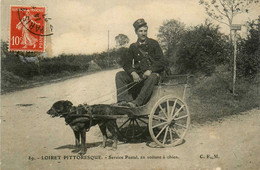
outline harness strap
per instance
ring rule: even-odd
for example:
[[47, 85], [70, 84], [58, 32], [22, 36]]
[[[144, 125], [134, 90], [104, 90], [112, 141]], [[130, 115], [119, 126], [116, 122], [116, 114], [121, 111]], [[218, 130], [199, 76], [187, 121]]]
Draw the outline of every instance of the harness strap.
[[141, 82], [142, 81], [138, 82], [134, 82], [134, 84], [133, 84], [128, 88], [122, 92], [116, 95], [119, 96], [131, 89], [135, 86]]
[[[66, 125], [72, 125], [79, 122], [79, 121], [83, 121], [84, 122], [89, 120], [90, 123], [89, 124], [88, 128], [86, 130], [87, 133], [90, 129], [92, 125], [93, 119], [92, 113], [87, 106], [82, 105], [80, 108], [79, 106], [75, 109], [77, 110], [70, 110], [70, 112], [68, 113], [72, 113], [75, 112], [75, 114], [68, 114], [70, 118], [68, 119], [72, 121], [67, 122], [68, 120], [66, 122], [66, 120], [65, 118], [66, 123]], [[86, 114], [82, 114], [80, 111], [79, 113], [79, 109], [83, 109], [88, 113]], [[72, 118], [73, 120], [70, 119]], [[73, 118], [74, 117], [76, 118]]]
[[[99, 99], [112, 94], [114, 93], [114, 90], [110, 91], [110, 92], [105, 94], [93, 99], [91, 99], [91, 102], [98, 100], [99, 100]], [[128, 86], [135, 84], [135, 82], [130, 82], [130, 83], [123, 86], [117, 89], [118, 90], [122, 89]], [[101, 102], [109, 101], [111, 99], [108, 99]]]
[[82, 105], [84, 106], [83, 107], [87, 112], [89, 115], [89, 122], [90, 120], [89, 126], [86, 130], [86, 132], [88, 132], [92, 126], [93, 118], [92, 114], [92, 110], [87, 106]]
[[92, 126], [93, 116], [92, 118], [92, 114], [91, 112], [89, 117], [90, 121], [88, 129], [86, 129], [86, 132], [88, 132]]

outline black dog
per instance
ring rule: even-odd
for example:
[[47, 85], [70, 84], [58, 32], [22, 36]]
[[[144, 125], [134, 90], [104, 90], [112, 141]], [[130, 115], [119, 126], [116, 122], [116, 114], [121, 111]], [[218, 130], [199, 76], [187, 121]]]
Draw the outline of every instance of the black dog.
[[[75, 144], [77, 149], [76, 149], [71, 152], [78, 153], [82, 155], [86, 153], [87, 149], [85, 145], [86, 132], [90, 129], [91, 126], [98, 124], [103, 136], [103, 141], [101, 146], [104, 147], [106, 146], [107, 137], [106, 128], [109, 130], [112, 135], [113, 140], [113, 144], [112, 146], [113, 150], [117, 150], [118, 135], [118, 131], [116, 123], [116, 119], [112, 119], [108, 115], [123, 114], [118, 112], [117, 108], [109, 105], [102, 104], [89, 106], [90, 105], [80, 105], [76, 107], [69, 101], [63, 101], [63, 100], [54, 103], [50, 110], [46, 112], [53, 117], [64, 117], [66, 124], [70, 125], [73, 130], [75, 137]], [[79, 143], [81, 138], [81, 144]]]

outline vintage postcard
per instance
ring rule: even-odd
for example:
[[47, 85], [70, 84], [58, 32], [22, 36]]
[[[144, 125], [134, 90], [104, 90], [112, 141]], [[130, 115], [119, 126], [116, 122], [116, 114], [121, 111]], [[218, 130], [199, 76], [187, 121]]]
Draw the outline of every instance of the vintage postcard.
[[134, 0], [36, 0], [1, 0], [1, 9], [1, 144], [0, 165], [3, 170], [63, 169], [68, 170], [80, 169], [115, 170], [210, 169], [214, 170], [235, 169], [259, 169], [260, 165], [260, 85], [260, 2], [256, 0], [146, 0], [142, 1]]

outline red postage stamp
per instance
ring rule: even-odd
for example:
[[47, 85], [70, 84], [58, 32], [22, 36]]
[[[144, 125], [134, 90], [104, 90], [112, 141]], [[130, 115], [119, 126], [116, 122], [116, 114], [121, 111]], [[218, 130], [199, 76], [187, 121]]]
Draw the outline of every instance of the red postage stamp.
[[10, 51], [27, 51], [44, 52], [45, 50], [45, 19], [46, 21], [45, 7], [44, 7], [11, 6], [11, 13], [10, 18], [11, 16], [10, 27], [9, 52]]

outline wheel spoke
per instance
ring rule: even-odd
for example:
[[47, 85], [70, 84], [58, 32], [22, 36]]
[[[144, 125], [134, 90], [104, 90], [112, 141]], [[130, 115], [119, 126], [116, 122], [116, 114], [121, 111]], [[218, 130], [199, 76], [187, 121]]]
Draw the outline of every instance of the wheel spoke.
[[167, 116], [168, 118], [170, 114], [169, 101], [170, 100], [167, 100]]
[[175, 125], [182, 127], [186, 129], [187, 129], [186, 126], [180, 125], [182, 124], [175, 123]]
[[134, 120], [139, 127], [141, 127], [139, 124], [136, 119]]
[[129, 125], [127, 126], [129, 126], [126, 131], [125, 134], [126, 137], [127, 135], [128, 130], [129, 132], [129, 127], [131, 126], [132, 120], [130, 119]]
[[172, 144], [173, 139], [172, 136], [172, 132], [171, 128], [169, 128], [170, 138]]
[[143, 120], [139, 118], [137, 118], [137, 119], [146, 124], [149, 124]]
[[126, 137], [127, 135], [127, 131], [128, 133], [129, 128], [127, 128], [125, 134]]
[[173, 113], [175, 109], [176, 105], [178, 99], [176, 99], [172, 108], [170, 116], [171, 118], [173, 115]]
[[128, 126], [131, 127], [133, 120], [131, 119]]
[[186, 116], [183, 116], [173, 119], [176, 120], [182, 119], [188, 117], [188, 115], [184, 115]]
[[180, 139], [181, 137], [181, 135], [176, 129], [175, 132], [179, 137]]
[[177, 115], [178, 117], [179, 113], [185, 105], [182, 105], [178, 110], [173, 117], [173, 120]]
[[157, 135], [156, 138], [158, 138], [163, 131], [167, 126], [166, 124]]
[[166, 128], [163, 140], [163, 144], [165, 144], [165, 142], [167, 135], [169, 127], [167, 125], [167, 128]]
[[159, 105], [159, 109], [160, 108], [162, 112], [163, 110], [163, 113], [167, 119], [167, 114], [166, 114], [164, 109], [162, 107], [160, 103]]
[[119, 129], [123, 127], [130, 119], [129, 119], [123, 123], [119, 128]]
[[181, 134], [176, 130], [178, 129], [173, 128], [172, 131], [173, 129], [173, 133], [174, 131], [176, 135], [180, 138], [181, 138]]
[[163, 123], [158, 124], [152, 127], [153, 128], [155, 128], [165, 124], [167, 124], [167, 122], [163, 122]]
[[156, 115], [153, 115], [153, 119], [154, 118], [161, 120], [167, 121], [167, 119], [160, 117]]
[[132, 137], [134, 138], [135, 132], [134, 119], [133, 121], [133, 133]]

